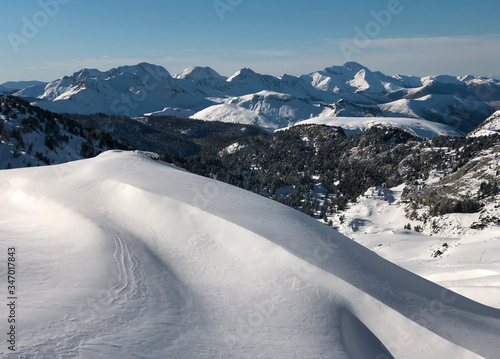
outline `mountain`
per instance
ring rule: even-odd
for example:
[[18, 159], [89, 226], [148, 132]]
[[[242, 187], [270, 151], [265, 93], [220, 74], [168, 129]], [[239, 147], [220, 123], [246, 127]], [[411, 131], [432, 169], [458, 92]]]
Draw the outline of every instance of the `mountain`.
[[[222, 76], [210, 67], [191, 67], [172, 77], [163, 67], [145, 63], [132, 66], [123, 66], [103, 72], [91, 69], [85, 69], [47, 84], [29, 87], [17, 92], [16, 96], [24, 97], [43, 108], [57, 112], [88, 114], [100, 112], [111, 115], [140, 116], [144, 114], [189, 117], [205, 120], [214, 120], [257, 124], [273, 129], [285, 127], [313, 116], [384, 117], [409, 117], [446, 124], [464, 134], [477, 127], [480, 123], [499, 109], [500, 97], [500, 81], [472, 76], [449, 76], [445, 75], [420, 77], [399, 75], [389, 76], [352, 61], [340, 66], [334, 66], [302, 76], [283, 75], [278, 77], [260, 74], [248, 68], [241, 69], [228, 78]], [[292, 99], [285, 104], [279, 104], [286, 98]]]
[[[478, 358], [494, 358], [500, 349], [500, 310], [485, 306], [433, 283], [393, 264], [355, 242], [293, 209], [234, 187], [194, 175], [170, 165], [152, 160], [156, 154], [112, 151], [104, 153], [95, 158], [57, 166], [0, 172], [4, 198], [0, 203], [0, 242], [16, 266], [16, 277], [24, 282], [14, 289], [23, 306], [12, 300], [0, 310], [5, 318], [13, 311], [21, 317], [23, 308], [29, 308], [29, 316], [23, 316], [23, 324], [13, 328], [17, 355], [25, 357], [63, 357], [222, 358], [290, 357], [325, 358]], [[5, 357], [8, 351], [5, 344], [0, 350]]]
[[60, 112], [86, 114], [100, 113], [136, 116], [160, 110], [168, 106], [196, 110], [200, 107], [205, 107], [212, 103], [205, 98], [209, 95], [196, 87], [192, 82], [184, 80], [176, 80], [162, 67], [145, 63], [141, 63], [134, 66], [123, 66], [104, 72], [93, 69], [85, 69], [47, 84], [31, 87], [17, 92], [15, 96], [33, 98], [36, 105], [55, 112]]
[[251, 124], [263, 127], [276, 129], [285, 127], [295, 123], [297, 118], [308, 118], [321, 113], [323, 108], [314, 105], [306, 99], [296, 97], [291, 95], [264, 90], [253, 94], [236, 97], [230, 97], [224, 100], [222, 104], [212, 106], [192, 115], [191, 118], [200, 119], [207, 121], [218, 121], [236, 123]]
[[403, 95], [403, 98], [412, 99], [423, 97], [429, 95], [453, 95], [464, 99], [480, 101], [495, 101], [498, 97], [500, 93], [499, 85], [499, 81], [470, 75], [466, 76], [458, 76], [439, 75], [435, 76], [427, 76], [420, 79], [420, 84], [412, 88], [406, 89], [401, 92], [395, 92], [388, 97], [395, 99], [397, 95]]
[[322, 91], [331, 92], [338, 94], [364, 94], [363, 102], [370, 102], [375, 101], [375, 98], [382, 99], [383, 95], [402, 89], [406, 87], [404, 82], [397, 78], [387, 76], [379, 72], [372, 72], [367, 68], [355, 62], [349, 62], [341, 66], [335, 66], [327, 68], [321, 71], [314, 72], [310, 74], [301, 76], [301, 78], [310, 83], [316, 88]]
[[468, 137], [474, 137], [487, 136], [495, 134], [500, 134], [500, 111], [496, 111], [493, 115], [483, 122], [475, 129], [468, 134]]
[[353, 102], [343, 99], [341, 99], [331, 105], [326, 104], [322, 103], [321, 106], [325, 108], [321, 115], [323, 116], [342, 117], [379, 117], [383, 116], [383, 112], [376, 106], [364, 105], [359, 105]]
[[48, 84], [46, 82], [36, 81], [11, 81], [0, 84], [0, 86], [3, 86], [10, 89], [19, 91], [25, 88], [35, 86], [44, 85]]
[[[437, 122], [451, 126], [460, 133], [466, 133], [474, 128], [495, 111], [493, 105], [500, 97], [500, 81], [470, 76], [457, 77], [447, 76], [429, 76], [421, 78], [401, 75], [388, 76], [378, 72], [373, 72], [359, 64], [351, 62], [341, 66], [335, 66], [296, 78], [287, 74], [277, 78], [267, 75], [260, 75], [249, 69], [242, 69], [228, 79], [232, 86], [226, 92], [231, 100], [221, 99], [225, 104], [214, 105], [195, 114], [190, 117], [208, 120], [217, 120], [231, 122], [240, 121], [244, 123], [258, 123], [274, 128], [281, 128], [291, 123], [301, 121], [320, 114], [313, 106], [323, 106], [322, 116], [334, 116], [363, 117], [367, 116], [390, 117], [408, 117]], [[297, 115], [284, 122], [278, 107], [273, 109], [274, 115], [269, 116], [269, 106], [258, 106], [249, 112], [249, 107], [245, 102], [234, 98], [233, 93], [238, 94], [237, 98], [243, 98], [242, 92], [258, 96], [263, 91], [277, 92], [285, 96], [289, 94], [301, 99], [303, 103], [291, 105]], [[232, 101], [232, 106], [227, 106], [228, 101]], [[307, 111], [296, 111], [304, 108]]]
[[401, 115], [412, 118], [418, 118], [447, 125], [465, 134], [474, 129], [495, 111], [487, 102], [463, 99], [452, 95], [427, 95], [416, 99], [403, 99], [379, 105], [380, 110], [386, 115], [394, 116]]
[[100, 114], [84, 115], [54, 113], [37, 107], [18, 97], [0, 95], [0, 169], [39, 166], [49, 164], [58, 164], [94, 156], [103, 151], [110, 149], [125, 149], [132, 148], [141, 150], [156, 151], [162, 154], [183, 157], [195, 155], [201, 151], [216, 152], [237, 141], [253, 137], [265, 138], [271, 135], [261, 128], [248, 125], [212, 122], [169, 116], [152, 116], [133, 119], [126, 116]]
[[226, 80], [226, 77], [222, 76], [210, 67], [205, 67], [195, 66], [186, 69], [181, 73], [174, 76], [174, 78], [182, 79], [186, 79], [194, 81], [207, 80], [207, 79], [218, 80]]

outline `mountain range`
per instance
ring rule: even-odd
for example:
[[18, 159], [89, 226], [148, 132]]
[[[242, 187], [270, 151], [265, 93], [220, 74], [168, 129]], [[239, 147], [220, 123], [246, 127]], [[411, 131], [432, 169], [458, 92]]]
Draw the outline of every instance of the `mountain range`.
[[46, 85], [47, 83], [46, 82], [36, 81], [10, 81], [0, 84], [0, 91], [11, 92], [15, 92], [23, 89], [29, 87], [41, 85]]
[[57, 112], [84, 114], [101, 113], [113, 115], [139, 116], [146, 115], [172, 115], [211, 121], [234, 122], [257, 125], [274, 129], [283, 128], [314, 117], [402, 117], [437, 122], [463, 134], [469, 132], [500, 108], [500, 81], [474, 76], [431, 76], [421, 77], [397, 75], [391, 76], [367, 68], [355, 62], [349, 62], [341, 66], [335, 66], [300, 76], [282, 75], [278, 77], [259, 74], [248, 68], [241, 69], [227, 79], [209, 67], [191, 67], [179, 74], [173, 76], [163, 67], [146, 63], [115, 68], [103, 72], [95, 69], [84, 69], [73, 74], [50, 82], [24, 88], [13, 95], [24, 98], [45, 109]]

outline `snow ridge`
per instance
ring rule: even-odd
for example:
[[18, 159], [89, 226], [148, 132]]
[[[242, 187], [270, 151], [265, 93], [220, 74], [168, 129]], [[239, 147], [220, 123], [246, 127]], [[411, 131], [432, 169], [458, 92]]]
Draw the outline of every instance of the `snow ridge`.
[[483, 123], [470, 133], [469, 132], [468, 136], [473, 137], [487, 136], [491, 135], [500, 134], [500, 111], [496, 111], [493, 115], [483, 122]]
[[358, 117], [354, 118], [350, 117], [317, 117], [296, 123], [295, 126], [302, 125], [325, 125], [342, 127], [347, 134], [364, 132], [368, 129], [374, 126], [382, 126], [399, 128], [417, 136], [425, 138], [431, 138], [439, 136], [458, 136], [461, 134], [449, 126], [434, 122], [419, 119], [388, 117]]
[[500, 310], [488, 307], [446, 290], [393, 264], [304, 214], [248, 192], [182, 171], [172, 166], [151, 160], [150, 155], [140, 153], [111, 151], [92, 159], [32, 170], [4, 171], [0, 173], [6, 200], [0, 203], [0, 242], [8, 246], [15, 236], [17, 250], [23, 254], [24, 288], [18, 291], [30, 313], [18, 336], [24, 338], [18, 350], [20, 355], [42, 355], [77, 356], [82, 358], [140, 356], [146, 358], [169, 357], [190, 358], [199, 356], [253, 358], [259, 356], [286, 358], [294, 356], [334, 358], [351, 357], [359, 350], [363, 355], [411, 358], [448, 357], [473, 358], [495, 356], [499, 349]]

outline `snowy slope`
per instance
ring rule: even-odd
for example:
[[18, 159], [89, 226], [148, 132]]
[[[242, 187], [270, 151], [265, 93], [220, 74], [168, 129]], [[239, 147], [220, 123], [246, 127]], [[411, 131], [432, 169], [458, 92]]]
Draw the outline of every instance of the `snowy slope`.
[[323, 91], [314, 87], [310, 82], [302, 78], [284, 74], [278, 77], [260, 74], [248, 68], [243, 68], [235, 73], [227, 79], [227, 85], [224, 94], [231, 97], [236, 97], [265, 91], [290, 94], [290, 95], [301, 98], [306, 98], [311, 101], [333, 102], [339, 99], [337, 95]]
[[211, 68], [209, 67], [194, 66], [186, 69], [181, 73], [173, 76], [175, 79], [194, 84], [197, 89], [202, 91], [208, 95], [217, 97], [224, 96], [224, 94], [228, 89], [227, 77], [221, 75]]
[[496, 111], [493, 115], [486, 120], [479, 126], [467, 135], [470, 137], [474, 137], [487, 136], [494, 134], [500, 134], [500, 111]]
[[320, 115], [322, 117], [381, 117], [383, 114], [381, 110], [376, 106], [359, 105], [350, 101], [349, 101], [343, 99], [338, 101], [331, 105], [325, 104], [320, 104], [324, 109]]
[[47, 113], [38, 108], [34, 108], [24, 101], [13, 97], [0, 96], [0, 169], [39, 166], [50, 164], [57, 164], [85, 158], [112, 147], [108, 147], [97, 138], [104, 139], [102, 131], [93, 132], [95, 143], [89, 143], [91, 130], [85, 129], [69, 119], [58, 118], [58, 114]]
[[[385, 258], [417, 274], [484, 304], [500, 308], [500, 269], [497, 259], [500, 255], [500, 227], [493, 225], [481, 230], [470, 228], [471, 224], [487, 214], [499, 216], [499, 209], [493, 204], [487, 205], [481, 213], [452, 213], [439, 218], [433, 218], [439, 225], [433, 229], [431, 223], [425, 225], [420, 221], [408, 219], [405, 214], [405, 205], [401, 200], [401, 195], [404, 185], [391, 189], [371, 188], [355, 203], [349, 205], [343, 215], [341, 224], [334, 216], [335, 225], [341, 232]], [[423, 226], [422, 233], [417, 233], [412, 229], [416, 226]], [[409, 224], [412, 230], [402, 229]]]
[[[15, 247], [18, 263], [16, 295], [19, 299], [17, 333], [18, 355], [27, 357], [140, 358], [369, 358], [495, 358], [500, 348], [500, 310], [485, 306], [448, 291], [401, 268], [297, 211], [245, 191], [185, 172], [172, 166], [153, 161], [143, 153], [107, 152], [95, 158], [52, 167], [0, 171], [0, 185], [5, 198], [0, 203], [0, 241], [6, 254], [9, 247]], [[2, 306], [0, 315], [6, 318], [8, 307]], [[0, 350], [6, 354], [5, 344]]]
[[322, 108], [313, 104], [306, 99], [298, 98], [292, 95], [268, 91], [264, 90], [253, 94], [225, 99], [224, 103], [212, 106], [192, 115], [191, 118], [212, 121], [233, 122], [238, 123], [258, 125], [275, 129], [285, 127], [295, 123], [298, 118], [308, 118], [318, 115], [322, 112]]
[[145, 63], [132, 66], [123, 66], [104, 72], [93, 69], [84, 69], [72, 75], [51, 82], [46, 85], [41, 85], [27, 88], [17, 92], [16, 96], [35, 98], [35, 104], [43, 108], [57, 112], [88, 114], [96, 113], [117, 114], [135, 116], [150, 112], [159, 111], [167, 107], [175, 107], [198, 110], [211, 104], [206, 98], [209, 94], [204, 92], [190, 81], [174, 79], [163, 67]]
[[491, 115], [494, 111], [487, 103], [482, 101], [462, 99], [452, 95], [427, 95], [416, 99], [403, 99], [379, 105], [379, 108], [387, 115], [393, 116], [400, 115], [407, 117], [419, 118], [448, 125], [464, 133], [466, 133], [472, 130], [485, 120], [484, 119]]
[[194, 66], [195, 67], [190, 67], [186, 69], [181, 73], [174, 76], [174, 78], [181, 79], [186, 79], [194, 81], [201, 81], [206, 79], [219, 80], [225, 81], [228, 78], [222, 76], [210, 67], [206, 67]]
[[321, 71], [317, 71], [310, 74], [301, 76], [301, 78], [311, 83], [315, 87], [323, 91], [338, 93], [357, 93], [374, 94], [380, 97], [389, 92], [393, 92], [405, 88], [406, 84], [399, 78], [387, 76], [379, 72], [372, 72], [367, 68], [355, 62], [349, 62], [341, 66], [334, 66], [326, 68]]
[[310, 124], [336, 126], [342, 127], [347, 134], [363, 132], [369, 128], [376, 125], [381, 125], [389, 127], [395, 127], [403, 129], [418, 136], [426, 138], [431, 138], [442, 135], [451, 136], [459, 136], [461, 133], [446, 125], [419, 119], [409, 118], [385, 117], [318, 117], [299, 122], [295, 125], [306, 125]]

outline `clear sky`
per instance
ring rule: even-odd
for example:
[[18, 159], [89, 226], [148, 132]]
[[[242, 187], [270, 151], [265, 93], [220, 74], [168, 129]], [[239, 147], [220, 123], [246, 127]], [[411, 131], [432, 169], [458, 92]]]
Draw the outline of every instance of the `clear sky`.
[[12, 80], [52, 80], [85, 68], [109, 69], [117, 66], [145, 61], [161, 65], [173, 74], [194, 65], [209, 66], [227, 77], [242, 67], [249, 67], [258, 72], [275, 75], [285, 73], [296, 75], [308, 73], [351, 60], [388, 74], [427, 75], [433, 74], [474, 75], [500, 77], [500, 0], [224, 0], [2, 0], [0, 6], [0, 83]]

